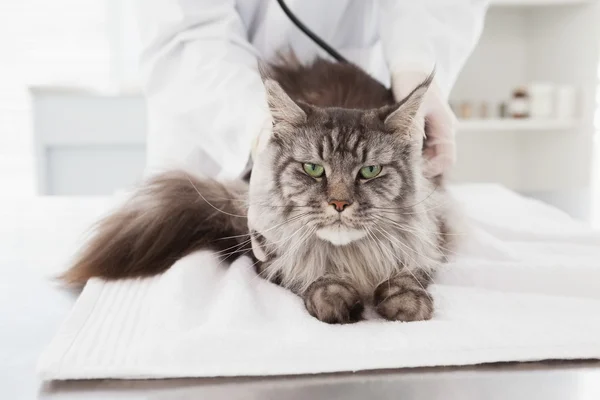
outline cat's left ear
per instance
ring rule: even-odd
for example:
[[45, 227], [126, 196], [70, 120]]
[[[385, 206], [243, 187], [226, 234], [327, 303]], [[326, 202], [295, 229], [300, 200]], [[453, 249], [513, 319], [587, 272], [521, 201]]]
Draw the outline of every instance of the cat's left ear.
[[403, 131], [412, 131], [412, 126], [418, 113], [420, 107], [423, 101], [424, 97], [432, 82], [435, 74], [435, 69], [429, 76], [414, 89], [403, 99], [395, 105], [389, 106], [381, 109], [379, 115], [388, 130], [396, 132]]

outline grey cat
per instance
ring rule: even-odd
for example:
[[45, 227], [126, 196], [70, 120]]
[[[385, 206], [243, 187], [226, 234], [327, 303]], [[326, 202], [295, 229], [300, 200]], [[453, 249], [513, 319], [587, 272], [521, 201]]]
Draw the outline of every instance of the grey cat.
[[197, 249], [214, 249], [224, 258], [246, 254], [253, 257], [259, 275], [285, 287], [302, 297], [309, 313], [327, 323], [348, 323], [361, 320], [365, 304], [372, 304], [380, 315], [389, 320], [412, 321], [430, 319], [435, 309], [427, 289], [433, 275], [455, 246], [453, 208], [440, 176], [429, 179], [422, 174], [425, 121], [418, 109], [433, 78], [433, 74], [397, 104], [390, 91], [354, 65], [332, 63], [321, 59], [304, 66], [291, 56], [262, 69], [273, 125], [272, 133], [260, 139], [258, 154], [248, 175], [249, 184], [244, 180], [227, 183], [195, 178], [182, 171], [171, 172], [152, 178], [120, 209], [99, 223], [94, 236], [62, 279], [80, 285], [92, 277], [115, 279], [153, 275], [165, 271], [179, 258]]

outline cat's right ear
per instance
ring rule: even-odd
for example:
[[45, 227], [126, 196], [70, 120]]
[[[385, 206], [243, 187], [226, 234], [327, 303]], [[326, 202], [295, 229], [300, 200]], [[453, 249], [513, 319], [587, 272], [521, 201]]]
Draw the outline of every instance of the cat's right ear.
[[413, 132], [412, 127], [426, 94], [433, 81], [435, 74], [435, 68], [428, 77], [415, 88], [404, 98], [394, 105], [385, 107], [380, 110], [380, 118], [384, 120], [384, 124], [389, 130], [397, 132]]
[[306, 122], [307, 116], [305, 112], [290, 98], [276, 81], [272, 79], [265, 79], [264, 84], [267, 95], [267, 100], [272, 118], [275, 125], [282, 122], [293, 125], [297, 125]]

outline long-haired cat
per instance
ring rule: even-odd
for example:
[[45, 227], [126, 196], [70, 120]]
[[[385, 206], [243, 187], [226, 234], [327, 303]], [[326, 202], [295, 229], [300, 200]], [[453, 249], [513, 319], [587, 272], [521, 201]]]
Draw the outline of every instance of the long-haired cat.
[[427, 179], [422, 173], [425, 120], [418, 108], [431, 82], [432, 75], [399, 102], [395, 103], [391, 92], [356, 66], [318, 59], [309, 65], [302, 65], [292, 56], [281, 62], [267, 66], [263, 74], [273, 126], [269, 135], [260, 139], [249, 182], [242, 180], [227, 183], [195, 178], [180, 170], [154, 177], [141, 187], [125, 205], [98, 224], [95, 234], [63, 277], [68, 282], [80, 285], [92, 277], [111, 279], [149, 276], [163, 272], [181, 257], [197, 249], [213, 249], [223, 256], [247, 254], [254, 257], [259, 275], [288, 288], [302, 297], [309, 313], [325, 323], [347, 323], [361, 320], [364, 304], [372, 304], [380, 315], [389, 320], [413, 321], [430, 319], [434, 309], [427, 287], [435, 270], [443, 263], [452, 243], [449, 199], [442, 185], [442, 177]]

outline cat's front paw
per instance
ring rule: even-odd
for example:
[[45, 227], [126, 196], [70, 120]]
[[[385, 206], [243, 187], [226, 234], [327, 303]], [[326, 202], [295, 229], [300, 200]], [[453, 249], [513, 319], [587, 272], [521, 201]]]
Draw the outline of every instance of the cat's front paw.
[[374, 304], [377, 312], [386, 319], [406, 322], [427, 320], [431, 319], [434, 309], [433, 299], [429, 293], [417, 283], [417, 281], [411, 278], [404, 278], [402, 279], [394, 279], [382, 283], [375, 289], [374, 296]]
[[342, 280], [334, 278], [320, 278], [309, 286], [304, 296], [305, 306], [310, 314], [321, 321], [333, 324], [339, 324], [352, 323], [361, 320], [364, 307], [358, 291], [350, 285]]

